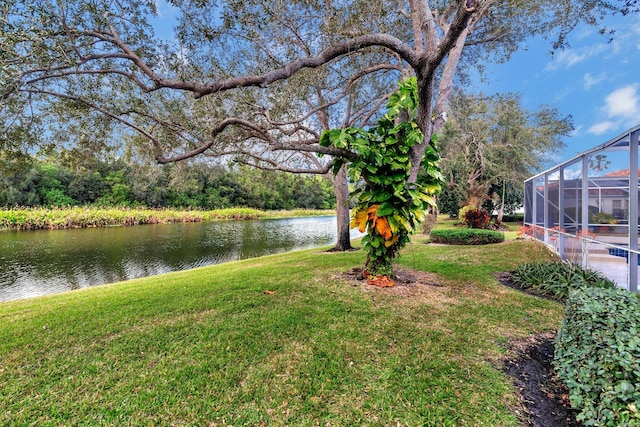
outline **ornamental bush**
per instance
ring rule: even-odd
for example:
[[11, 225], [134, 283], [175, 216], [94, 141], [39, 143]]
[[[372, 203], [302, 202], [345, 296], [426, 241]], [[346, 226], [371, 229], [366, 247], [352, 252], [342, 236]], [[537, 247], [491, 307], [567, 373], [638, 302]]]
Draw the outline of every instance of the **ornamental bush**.
[[615, 287], [615, 283], [601, 273], [577, 265], [564, 262], [555, 262], [540, 262], [526, 263], [519, 266], [511, 273], [511, 279], [520, 287], [524, 289], [529, 289], [535, 293], [540, 294], [563, 301], [567, 298], [571, 290], [578, 289], [583, 287], [596, 288], [604, 288], [611, 289]]
[[430, 241], [433, 243], [439, 243], [457, 245], [480, 245], [498, 243], [503, 242], [505, 238], [504, 233], [490, 230], [474, 229], [456, 229], [452, 230], [433, 230], [430, 234]]
[[558, 376], [568, 387], [572, 406], [580, 412], [577, 418], [585, 426], [640, 426], [640, 300], [637, 295], [620, 289], [600, 289], [592, 288], [578, 290], [571, 293], [566, 305], [566, 315], [556, 339], [554, 363]]
[[461, 224], [466, 225], [466, 213], [473, 209], [475, 209], [475, 207], [470, 205], [466, 205], [459, 209], [458, 214], [458, 222]]
[[464, 215], [464, 223], [468, 226], [474, 229], [483, 229], [487, 227], [489, 223], [490, 218], [487, 212], [482, 209], [474, 208], [467, 211]]

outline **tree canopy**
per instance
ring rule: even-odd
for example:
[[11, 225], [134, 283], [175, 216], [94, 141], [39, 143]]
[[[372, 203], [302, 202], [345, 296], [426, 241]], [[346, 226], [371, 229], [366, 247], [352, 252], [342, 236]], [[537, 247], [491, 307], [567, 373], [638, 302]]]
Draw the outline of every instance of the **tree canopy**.
[[573, 129], [571, 116], [563, 117], [555, 107], [544, 105], [540, 106], [534, 111], [528, 111], [522, 108], [519, 94], [504, 94], [487, 97], [482, 95], [471, 95], [460, 93], [453, 97], [450, 108], [450, 118], [443, 128], [440, 137], [443, 161], [442, 165], [446, 181], [444, 200], [448, 213], [457, 213], [459, 208], [466, 206], [481, 207], [493, 194], [502, 207], [506, 198], [521, 191], [522, 182], [536, 171], [541, 169], [563, 145], [562, 137], [567, 136]]
[[[428, 1], [420, 0], [369, 2], [364, 0], [267, 2], [263, 0], [235, 1], [170, 1], [179, 11], [175, 41], [167, 42], [155, 36], [152, 23], [158, 12], [153, 0], [103, 1], [3, 0], [0, 4], [0, 85], [2, 150], [27, 151], [32, 144], [81, 144], [99, 148], [111, 144], [114, 135], [135, 136], [143, 151], [163, 163], [205, 153], [222, 154], [231, 142], [274, 149], [294, 148], [296, 153], [308, 152], [344, 155], [340, 150], [317, 145], [320, 128], [345, 123], [345, 117], [357, 111], [353, 105], [366, 105], [367, 90], [374, 86], [364, 76], [374, 75], [376, 84], [391, 90], [401, 73], [416, 75], [420, 102], [417, 121], [425, 139], [412, 148], [412, 180], [416, 178], [421, 158], [433, 134], [441, 127], [454, 76], [464, 63], [480, 65], [487, 60], [506, 60], [524, 38], [540, 33], [558, 46], [566, 45], [566, 34], [581, 22], [597, 25], [605, 14], [635, 12], [638, 1], [518, 2], [507, 0]], [[333, 123], [319, 123], [314, 113], [333, 109]], [[311, 161], [316, 158], [300, 155], [292, 164]], [[397, 74], [390, 78], [379, 77], [390, 69]], [[238, 146], [228, 152], [239, 153]]]

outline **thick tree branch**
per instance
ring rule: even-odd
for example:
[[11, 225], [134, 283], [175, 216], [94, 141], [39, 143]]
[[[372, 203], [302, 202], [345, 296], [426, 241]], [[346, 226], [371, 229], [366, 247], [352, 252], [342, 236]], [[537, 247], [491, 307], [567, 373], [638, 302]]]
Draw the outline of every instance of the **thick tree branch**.
[[183, 154], [170, 157], [158, 156], [156, 158], [157, 162], [162, 164], [181, 161], [186, 159], [191, 158], [203, 153], [212, 147], [216, 142], [217, 138], [227, 127], [234, 126], [239, 126], [254, 131], [259, 134], [265, 134], [266, 130], [252, 122], [240, 118], [232, 117], [224, 120], [212, 129], [208, 141], [196, 148]]
[[160, 154], [160, 143], [154, 136], [141, 127], [132, 122], [127, 120], [116, 114], [104, 108], [90, 102], [85, 99], [71, 95], [44, 90], [24, 90], [25, 93], [38, 94], [51, 96], [76, 102], [92, 109], [111, 118], [117, 122], [126, 126], [142, 135], [151, 141], [156, 149], [156, 153]]
[[444, 36], [438, 45], [431, 54], [425, 55], [420, 59], [420, 70], [429, 74], [434, 72], [448, 54], [455, 44], [457, 43], [461, 33], [465, 30], [476, 9], [464, 6], [468, 2], [473, 2], [473, 0], [466, 0], [461, 2]]
[[265, 170], [278, 171], [300, 174], [327, 174], [331, 169], [333, 165], [333, 160], [324, 165], [320, 164], [316, 159], [311, 159], [317, 168], [313, 169], [311, 168], [295, 167], [289, 166], [283, 163], [268, 157], [259, 155], [253, 151], [239, 148], [230, 150], [226, 150], [220, 155], [245, 156], [254, 160], [256, 162], [249, 162], [241, 157], [234, 159], [238, 162], [250, 166]]
[[164, 88], [170, 88], [192, 92], [195, 98], [200, 98], [207, 95], [236, 88], [249, 87], [265, 87], [277, 81], [287, 79], [299, 71], [306, 68], [316, 68], [326, 64], [337, 58], [354, 53], [368, 47], [384, 47], [392, 51], [414, 68], [418, 66], [418, 58], [410, 48], [400, 40], [388, 34], [370, 34], [335, 43], [322, 51], [315, 57], [302, 58], [293, 61], [281, 68], [273, 70], [261, 75], [246, 76], [224, 79], [206, 84], [162, 78], [158, 75], [124, 43], [114, 36], [114, 41], [117, 45], [142, 72], [154, 82], [153, 90]]

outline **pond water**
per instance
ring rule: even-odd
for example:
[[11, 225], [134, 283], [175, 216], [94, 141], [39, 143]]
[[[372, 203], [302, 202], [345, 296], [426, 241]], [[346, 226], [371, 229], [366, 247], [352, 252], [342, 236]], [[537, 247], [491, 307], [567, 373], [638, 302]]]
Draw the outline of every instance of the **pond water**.
[[127, 227], [93, 228], [64, 230], [0, 231], [0, 302], [43, 295], [130, 279], [253, 257], [332, 244], [336, 241], [336, 217], [307, 217], [270, 220], [233, 221], [146, 225]]

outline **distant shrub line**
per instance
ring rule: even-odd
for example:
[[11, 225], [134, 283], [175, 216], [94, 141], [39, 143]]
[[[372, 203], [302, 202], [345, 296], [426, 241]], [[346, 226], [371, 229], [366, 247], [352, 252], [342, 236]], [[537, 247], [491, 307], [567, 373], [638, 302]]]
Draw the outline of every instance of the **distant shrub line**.
[[487, 244], [500, 243], [504, 241], [505, 237], [504, 233], [491, 230], [479, 229], [456, 229], [454, 230], [433, 230], [430, 234], [430, 240], [432, 243], [436, 243], [458, 245], [482, 245]]
[[231, 208], [207, 211], [191, 210], [116, 208], [77, 207], [67, 208], [29, 208], [0, 210], [0, 229], [30, 230], [41, 229], [85, 228], [90, 227], [125, 226], [148, 224], [188, 222], [197, 222], [209, 220], [238, 220], [261, 219], [286, 216], [288, 217], [332, 214], [332, 211], [318, 210], [265, 211], [249, 208]]
[[[523, 222], [524, 220], [524, 214], [507, 214], [502, 216], [502, 222]], [[498, 215], [492, 215], [492, 219], [496, 220], [497, 216]]]

